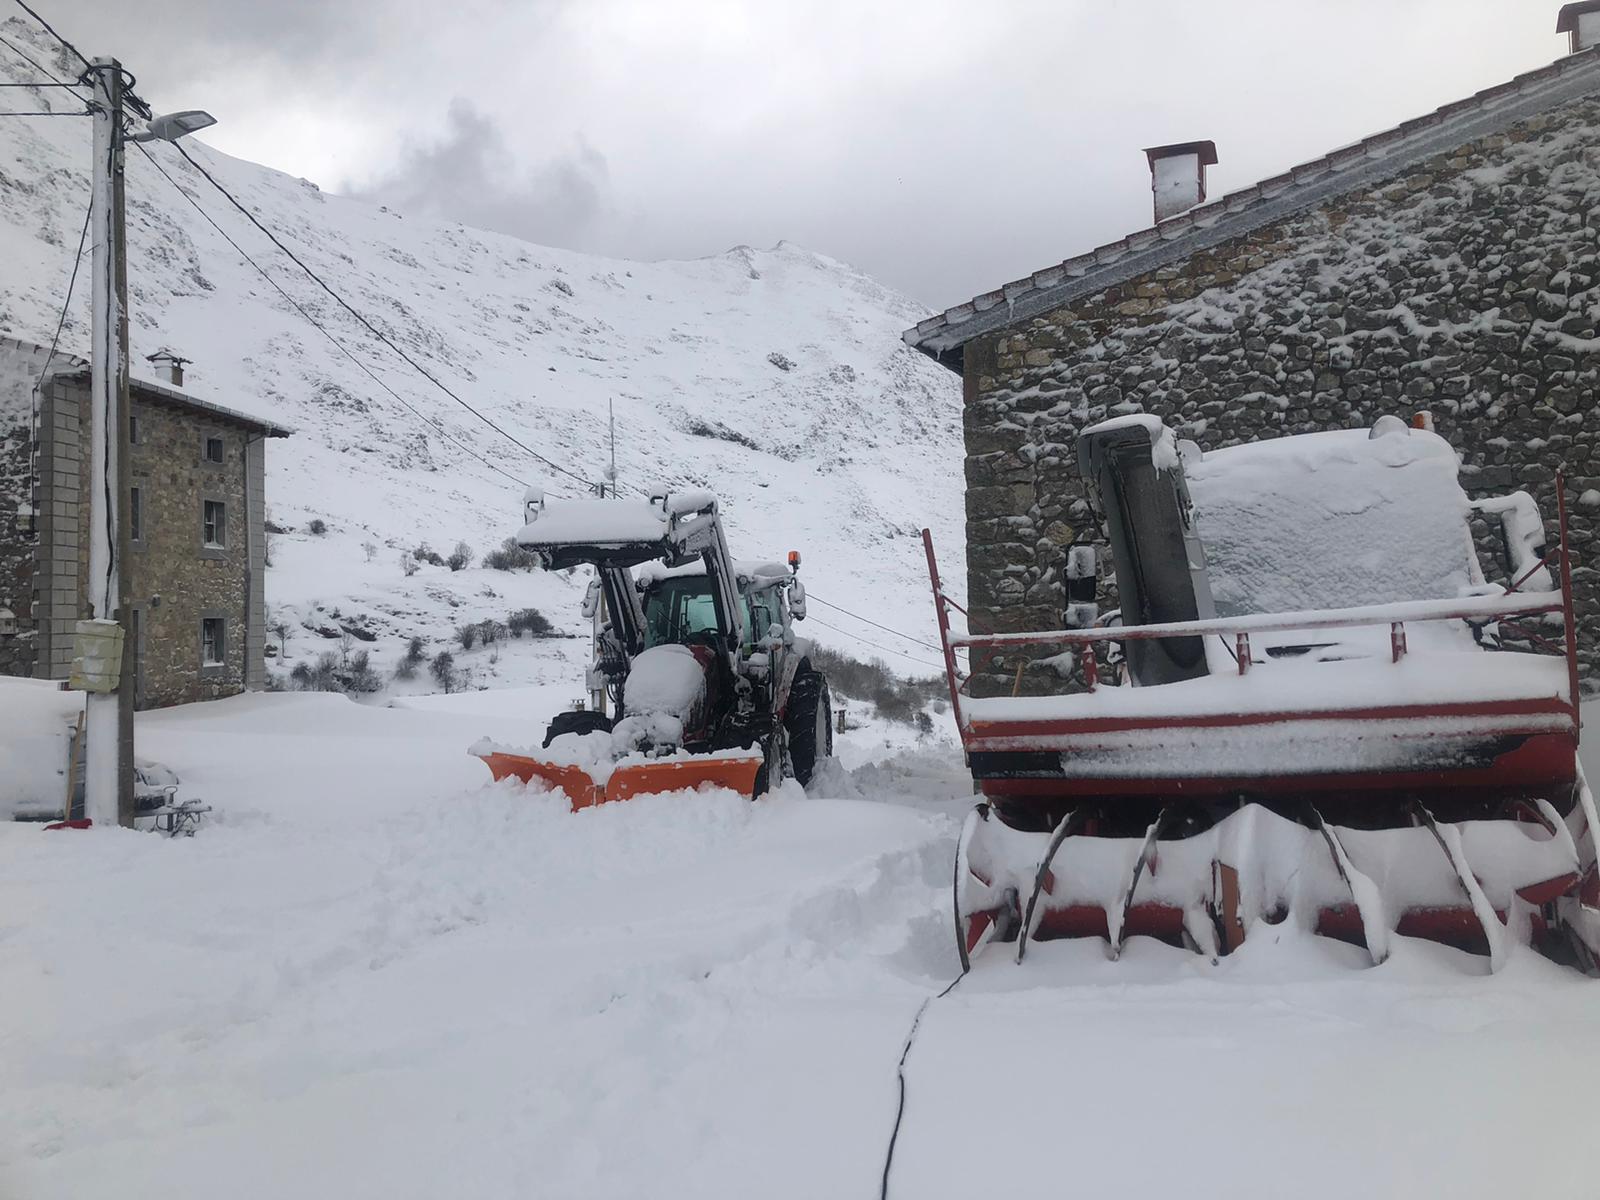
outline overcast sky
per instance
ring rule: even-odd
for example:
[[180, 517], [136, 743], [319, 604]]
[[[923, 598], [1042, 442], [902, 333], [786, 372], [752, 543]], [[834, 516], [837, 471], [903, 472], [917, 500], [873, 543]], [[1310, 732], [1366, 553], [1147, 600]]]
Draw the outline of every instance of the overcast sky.
[[787, 238], [852, 263], [936, 309], [1151, 223], [1144, 145], [1212, 138], [1220, 149], [1210, 188], [1216, 196], [1561, 56], [1553, 0], [491, 0], [44, 0], [42, 11], [86, 53], [118, 55], [157, 108], [206, 107], [222, 122], [202, 138], [218, 148], [346, 192], [556, 245], [632, 258], [688, 258]]

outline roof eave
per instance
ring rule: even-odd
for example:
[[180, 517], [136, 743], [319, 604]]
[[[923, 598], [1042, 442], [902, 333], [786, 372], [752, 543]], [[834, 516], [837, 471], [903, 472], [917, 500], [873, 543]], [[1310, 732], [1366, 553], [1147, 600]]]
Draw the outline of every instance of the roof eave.
[[1060, 307], [1324, 203], [1366, 184], [1380, 183], [1445, 150], [1490, 135], [1553, 106], [1600, 90], [1600, 51], [1599, 47], [1578, 53], [1336, 151], [1267, 180], [1198, 207], [1152, 227], [1035, 273], [1031, 291], [1015, 283], [928, 318], [901, 334], [906, 343], [947, 365], [952, 352], [970, 341]]

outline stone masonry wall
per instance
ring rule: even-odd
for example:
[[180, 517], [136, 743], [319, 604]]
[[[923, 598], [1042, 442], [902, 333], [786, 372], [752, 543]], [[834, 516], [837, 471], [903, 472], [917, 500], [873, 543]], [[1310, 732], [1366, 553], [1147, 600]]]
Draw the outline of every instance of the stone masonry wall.
[[31, 427], [25, 423], [10, 428], [0, 427], [0, 622], [6, 622], [4, 611], [14, 615], [10, 624], [0, 624], [0, 675], [23, 676], [32, 675], [37, 641], [33, 627], [33, 500], [29, 466], [33, 448]]
[[[135, 394], [133, 406], [139, 438], [131, 448], [132, 486], [141, 489], [142, 538], [133, 545], [131, 589], [138, 618], [137, 652], [143, 665], [139, 706], [154, 707], [219, 698], [243, 691], [246, 683], [246, 596], [248, 563], [246, 473], [246, 432], [241, 428]], [[216, 668], [201, 663], [201, 620], [208, 616], [222, 616], [225, 622], [225, 662]], [[226, 515], [225, 548], [219, 551], [202, 546], [203, 500], [222, 500]], [[223, 438], [224, 460], [220, 465], [204, 461], [203, 444], [207, 435]]]
[[34, 475], [34, 387], [52, 360], [47, 348], [7, 337], [0, 337], [0, 609], [14, 614], [8, 619], [0, 613], [0, 675], [25, 676], [33, 674], [39, 641], [34, 615], [36, 516], [39, 482]]
[[[1427, 410], [1464, 459], [1462, 483], [1474, 497], [1527, 488], [1541, 505], [1552, 542], [1556, 532], [1555, 471], [1565, 465], [1571, 513], [1580, 650], [1588, 680], [1600, 681], [1600, 471], [1594, 455], [1600, 432], [1600, 123], [1600, 101], [1585, 98], [1429, 161], [1408, 173], [965, 346], [969, 595], [975, 631], [1055, 629], [1061, 621], [1063, 548], [1093, 522], [1074, 460], [1077, 431], [1109, 416], [1148, 410], [1208, 450], [1264, 437], [1369, 425], [1379, 416]], [[981, 696], [1011, 691], [1016, 660], [981, 669], [973, 690]], [[1061, 681], [1026, 671], [1023, 690], [1058, 690]], [[1486, 556], [1484, 569], [1492, 580], [1505, 574]]]

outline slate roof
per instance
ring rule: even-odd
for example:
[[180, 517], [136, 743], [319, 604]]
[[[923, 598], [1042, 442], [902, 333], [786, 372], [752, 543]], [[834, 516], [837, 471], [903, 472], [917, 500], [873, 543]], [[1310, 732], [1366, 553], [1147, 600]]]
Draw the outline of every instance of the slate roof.
[[1541, 112], [1600, 90], [1600, 47], [1582, 51], [1298, 166], [1251, 186], [1198, 206], [1153, 226], [1036, 272], [925, 319], [902, 334], [903, 341], [959, 372], [963, 345], [972, 339], [1003, 329], [1239, 237], [1358, 188], [1379, 183], [1454, 147], [1495, 133]]

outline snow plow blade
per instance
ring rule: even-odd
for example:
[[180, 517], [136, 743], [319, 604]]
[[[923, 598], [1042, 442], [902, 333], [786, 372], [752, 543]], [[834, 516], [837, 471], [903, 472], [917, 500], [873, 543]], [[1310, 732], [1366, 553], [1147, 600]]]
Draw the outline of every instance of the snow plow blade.
[[739, 757], [694, 756], [678, 759], [622, 765], [613, 769], [605, 781], [596, 780], [581, 766], [557, 763], [499, 751], [477, 755], [487, 764], [496, 782], [513, 777], [525, 783], [537, 780], [568, 795], [573, 811], [635, 796], [693, 789], [708, 785], [725, 788], [753, 798], [757, 777], [764, 760], [758, 755]]

